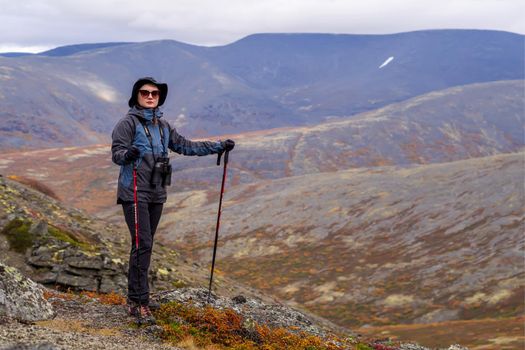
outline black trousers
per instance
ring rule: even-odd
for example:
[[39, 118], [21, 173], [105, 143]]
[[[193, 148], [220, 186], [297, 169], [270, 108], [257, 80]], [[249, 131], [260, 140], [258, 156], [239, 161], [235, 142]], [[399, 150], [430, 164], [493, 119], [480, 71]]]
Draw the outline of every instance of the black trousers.
[[138, 234], [139, 238], [138, 251], [136, 246], [135, 229], [134, 202], [127, 202], [122, 204], [125, 219], [129, 229], [131, 237], [131, 248], [129, 261], [128, 282], [128, 299], [137, 303], [144, 305], [148, 305], [149, 301], [149, 291], [148, 274], [150, 265], [154, 236], [162, 213], [163, 203], [152, 203], [138, 202]]

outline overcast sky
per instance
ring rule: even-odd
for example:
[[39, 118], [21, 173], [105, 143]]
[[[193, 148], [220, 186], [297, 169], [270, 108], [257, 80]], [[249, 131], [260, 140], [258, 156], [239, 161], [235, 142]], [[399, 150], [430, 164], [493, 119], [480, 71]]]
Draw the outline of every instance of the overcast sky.
[[13, 51], [23, 51], [36, 52], [63, 45], [83, 43], [172, 39], [193, 44], [210, 46], [227, 44], [253, 33], [300, 32], [363, 34], [384, 34], [426, 29], [461, 28], [501, 30], [525, 34], [525, 0], [519, 0], [88, 0], [0, 0], [0, 52]]

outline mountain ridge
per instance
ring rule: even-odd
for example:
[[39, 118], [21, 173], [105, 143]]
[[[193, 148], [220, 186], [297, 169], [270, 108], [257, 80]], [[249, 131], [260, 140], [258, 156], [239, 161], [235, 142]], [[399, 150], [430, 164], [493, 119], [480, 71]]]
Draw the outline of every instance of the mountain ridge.
[[[289, 126], [316, 124], [332, 117], [347, 117], [428, 92], [453, 86], [486, 81], [524, 78], [523, 57], [523, 35], [486, 31], [451, 31], [424, 31], [381, 36], [290, 34], [253, 36], [225, 46], [207, 48], [166, 40], [113, 46], [62, 57], [30, 56], [15, 58], [0, 58], [0, 79], [8, 83], [0, 96], [0, 130], [15, 131], [4, 135], [0, 147], [7, 149], [64, 146], [72, 146], [72, 140], [85, 145], [107, 141], [112, 127], [125, 112], [130, 87], [138, 76], [151, 75], [170, 84], [170, 94], [165, 107], [166, 114], [173, 118], [178, 129], [192, 138]], [[386, 67], [378, 68], [388, 57], [395, 57]]]

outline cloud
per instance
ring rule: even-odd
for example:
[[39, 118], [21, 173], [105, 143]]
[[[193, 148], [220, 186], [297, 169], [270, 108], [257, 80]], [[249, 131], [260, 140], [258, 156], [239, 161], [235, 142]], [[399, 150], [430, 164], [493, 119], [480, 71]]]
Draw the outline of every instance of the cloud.
[[177, 0], [126, 1], [122, 0], [92, 0], [88, 1], [54, 0], [28, 0], [22, 1], [0, 0], [0, 30], [4, 33], [1, 45], [15, 47], [45, 47], [76, 43], [122, 41], [142, 41], [164, 39], [173, 39], [200, 45], [221, 45], [237, 40], [249, 34], [265, 32], [310, 32], [368, 34], [390, 33], [426, 29], [451, 28], [494, 29], [525, 33], [525, 2], [518, 0], [390, 0], [369, 0], [360, 2], [344, 0]]

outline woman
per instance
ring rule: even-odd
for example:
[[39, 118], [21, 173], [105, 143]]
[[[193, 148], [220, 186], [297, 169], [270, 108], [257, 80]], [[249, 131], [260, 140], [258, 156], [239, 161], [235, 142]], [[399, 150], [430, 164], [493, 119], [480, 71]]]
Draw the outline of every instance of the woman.
[[[210, 141], [196, 142], [185, 139], [166, 121], [162, 120], [162, 113], [159, 108], [166, 100], [168, 89], [167, 84], [157, 82], [154, 78], [146, 77], [135, 81], [128, 104], [130, 108], [126, 116], [117, 123], [112, 134], [112, 161], [121, 166], [117, 192], [117, 203], [122, 205], [124, 214], [132, 239], [128, 276], [128, 308], [130, 315], [137, 316], [149, 323], [156, 323], [150, 311], [148, 275], [154, 235], [161, 216], [163, 204], [166, 200], [166, 186], [170, 185], [171, 175], [171, 167], [168, 156], [168, 149], [180, 154], [201, 156], [231, 151], [235, 144], [232, 140], [214, 142]], [[135, 194], [138, 202], [138, 226], [139, 248], [137, 253], [135, 238]], [[134, 190], [134, 181], [136, 181], [136, 194]]]

